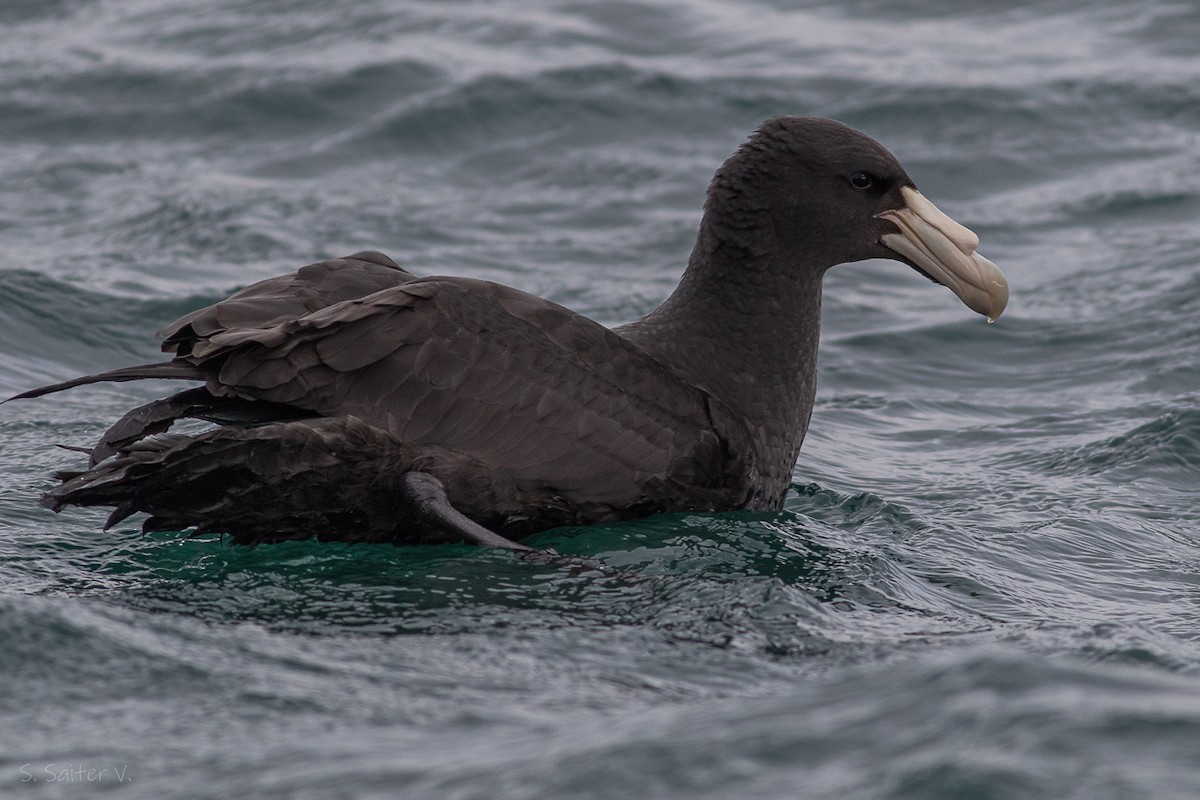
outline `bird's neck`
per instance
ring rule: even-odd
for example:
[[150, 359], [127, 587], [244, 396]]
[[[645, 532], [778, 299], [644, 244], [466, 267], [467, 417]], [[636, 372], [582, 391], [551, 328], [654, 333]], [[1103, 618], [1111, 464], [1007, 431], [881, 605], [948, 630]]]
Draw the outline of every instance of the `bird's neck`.
[[688, 380], [711, 393], [744, 421], [750, 432], [752, 454], [766, 490], [763, 507], [775, 507], [786, 491], [808, 424], [814, 402], [823, 269], [785, 263], [769, 248], [758, 250], [715, 240], [703, 229], [683, 279], [669, 298], [648, 315], [617, 330]]

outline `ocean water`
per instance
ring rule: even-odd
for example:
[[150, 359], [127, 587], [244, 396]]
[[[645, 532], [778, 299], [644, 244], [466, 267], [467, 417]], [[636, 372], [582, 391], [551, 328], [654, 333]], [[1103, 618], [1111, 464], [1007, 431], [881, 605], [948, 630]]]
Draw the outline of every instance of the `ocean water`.
[[355, 250], [378, 247], [415, 271], [480, 276], [542, 294], [609, 324], [635, 319], [667, 295], [684, 266], [710, 173], [763, 118], [784, 112], [831, 116], [870, 133], [897, 154], [927, 196], [978, 234], [1013, 286], [1009, 312], [990, 327], [945, 291], [892, 261], [840, 267], [827, 278], [818, 404], [784, 512], [678, 515], [540, 535], [535, 543], [604, 560], [651, 583], [530, 565], [493, 550], [295, 543], [251, 549], [173, 534], [139, 535], [134, 521], [101, 533], [103, 511], [50, 514], [35, 503], [54, 472], [81, 460], [55, 444], [83, 445], [160, 384], [107, 385], [0, 407], [0, 794], [6, 797], [287, 798], [1198, 798], [1200, 787], [1200, 5], [1186, 1], [870, 2], [350, 2], [217, 0], [188, 8], [162, 0], [8, 0], [0, 11], [0, 393], [157, 357], [155, 329], [252, 281]]

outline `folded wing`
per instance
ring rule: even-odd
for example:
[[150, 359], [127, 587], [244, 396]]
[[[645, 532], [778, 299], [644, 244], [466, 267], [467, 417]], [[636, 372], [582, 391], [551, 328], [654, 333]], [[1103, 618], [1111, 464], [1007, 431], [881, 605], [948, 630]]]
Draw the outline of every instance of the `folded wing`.
[[324, 417], [353, 416], [386, 431], [409, 446], [428, 446], [464, 455], [519, 485], [551, 486], [565, 494], [585, 494], [594, 502], [628, 503], [646, 480], [668, 480], [713, 485], [722, 479], [725, 442], [712, 424], [708, 396], [608, 329], [549, 301], [498, 284], [459, 278], [415, 278], [360, 298], [335, 303], [299, 317], [237, 327], [237, 318], [217, 308], [200, 321], [226, 320], [224, 327], [193, 322], [173, 328], [167, 338], [186, 361], [204, 370], [211, 395], [267, 402], [302, 409]]

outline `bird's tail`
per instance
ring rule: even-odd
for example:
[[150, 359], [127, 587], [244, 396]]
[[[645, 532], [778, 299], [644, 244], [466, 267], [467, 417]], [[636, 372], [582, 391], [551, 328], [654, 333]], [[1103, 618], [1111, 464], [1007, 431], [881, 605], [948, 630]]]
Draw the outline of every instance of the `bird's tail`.
[[150, 515], [142, 524], [143, 531], [195, 529], [196, 533], [228, 533], [240, 545], [313, 537], [354, 541], [437, 540], [437, 534], [402, 526], [411, 518], [400, 487], [413, 459], [410, 451], [387, 433], [352, 418], [304, 422], [279, 422], [247, 427], [218, 428], [199, 435], [159, 435], [140, 439], [104, 462], [83, 471], [58, 473], [61, 484], [44, 494], [41, 504], [56, 512], [69, 505], [114, 507], [105, 527], [111, 527], [139, 511]]

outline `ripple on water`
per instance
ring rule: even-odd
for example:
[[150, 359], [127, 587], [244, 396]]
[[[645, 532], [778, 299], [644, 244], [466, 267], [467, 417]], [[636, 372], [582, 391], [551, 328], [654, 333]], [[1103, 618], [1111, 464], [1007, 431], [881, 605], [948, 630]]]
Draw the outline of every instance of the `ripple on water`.
[[1177, 490], [1194, 489], [1200, 482], [1200, 408], [1182, 408], [1166, 412], [1121, 434], [1092, 441], [1079, 447], [1039, 452], [1031, 460], [1047, 472], [1100, 477], [1121, 484], [1141, 480]]

